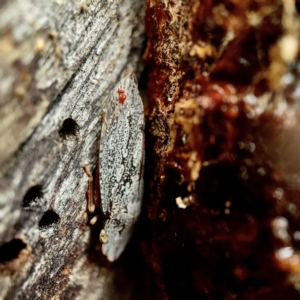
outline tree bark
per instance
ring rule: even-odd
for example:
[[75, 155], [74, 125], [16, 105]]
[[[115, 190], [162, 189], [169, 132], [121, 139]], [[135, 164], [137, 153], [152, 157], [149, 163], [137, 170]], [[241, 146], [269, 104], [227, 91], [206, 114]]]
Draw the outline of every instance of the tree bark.
[[[139, 73], [139, 60], [143, 43], [144, 1], [129, 1], [93, 0], [75, 1], [53, 0], [33, 1], [0, 1], [0, 107], [0, 176], [0, 246], [0, 299], [113, 299], [119, 292], [113, 287], [114, 269], [101, 254], [100, 245], [97, 241], [97, 233], [91, 234], [86, 207], [87, 178], [81, 166], [86, 163], [93, 169], [98, 155], [101, 113], [105, 105], [106, 96], [125, 72], [129, 69]], [[130, 297], [132, 288], [127, 280], [128, 287], [122, 289], [122, 300]]]
[[299, 140], [296, 136], [300, 129], [299, 96], [300, 73], [299, 64], [299, 1], [208, 1], [190, 0], [174, 1], [152, 0], [147, 2], [146, 15], [147, 46], [144, 57], [149, 69], [148, 76], [148, 152], [146, 156], [148, 196], [147, 205], [152, 240], [144, 248], [144, 256], [155, 275], [153, 291], [155, 299], [171, 300], [186, 299], [299, 299], [300, 262], [298, 233], [300, 229], [300, 205]]

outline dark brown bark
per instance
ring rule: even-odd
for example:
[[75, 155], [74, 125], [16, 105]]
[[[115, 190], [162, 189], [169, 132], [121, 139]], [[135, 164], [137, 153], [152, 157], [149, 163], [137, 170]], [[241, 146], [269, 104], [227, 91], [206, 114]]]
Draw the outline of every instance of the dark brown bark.
[[299, 178], [298, 143], [294, 133], [299, 131], [299, 97], [296, 92], [299, 88], [298, 48], [300, 19], [295, 2], [267, 1], [170, 1], [155, 0], [148, 1], [146, 13], [146, 29], [148, 41], [145, 57], [149, 69], [148, 84], [148, 144], [149, 188], [147, 210], [151, 226], [152, 239], [143, 250], [155, 277], [155, 299], [299, 299], [299, 241], [297, 236], [300, 226]]

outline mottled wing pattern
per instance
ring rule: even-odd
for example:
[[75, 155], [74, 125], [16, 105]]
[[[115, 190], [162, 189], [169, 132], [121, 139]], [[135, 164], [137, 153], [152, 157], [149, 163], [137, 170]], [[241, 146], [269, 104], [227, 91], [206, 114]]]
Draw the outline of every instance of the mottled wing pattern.
[[104, 229], [108, 239], [102, 246], [102, 251], [105, 256], [106, 254], [108, 261], [113, 261], [117, 259], [122, 253], [131, 237], [134, 223], [135, 221], [134, 217], [128, 214], [124, 213], [119, 213], [112, 218], [106, 221]]
[[[130, 75], [121, 80], [110, 96], [109, 102], [104, 117], [101, 134], [100, 147], [100, 186], [102, 211], [108, 218], [104, 227], [109, 241], [103, 245], [103, 251], [109, 260], [113, 261], [121, 254], [130, 238], [133, 224], [140, 212], [143, 183], [144, 141], [144, 113], [143, 104], [138, 91], [134, 73]], [[126, 97], [125, 102], [120, 104], [118, 90], [123, 90]]]

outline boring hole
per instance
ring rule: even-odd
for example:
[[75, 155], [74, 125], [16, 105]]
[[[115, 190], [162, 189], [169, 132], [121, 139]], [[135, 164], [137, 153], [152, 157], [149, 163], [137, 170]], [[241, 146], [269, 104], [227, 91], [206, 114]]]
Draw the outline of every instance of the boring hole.
[[58, 214], [52, 210], [49, 210], [45, 212], [41, 219], [39, 223], [39, 227], [40, 229], [49, 227], [59, 222], [60, 218]]
[[27, 247], [26, 243], [25, 243], [20, 239], [14, 239], [9, 242], [4, 244], [0, 247], [0, 263], [5, 263], [10, 261], [18, 257], [21, 251]]
[[41, 185], [36, 185], [32, 187], [26, 192], [26, 193], [23, 199], [23, 207], [28, 207], [32, 206], [32, 205], [37, 203], [38, 200], [41, 200], [44, 194], [43, 191], [43, 186]]
[[71, 118], [69, 118], [64, 120], [62, 125], [59, 131], [59, 136], [64, 139], [72, 138], [76, 137], [77, 134], [79, 130], [79, 125]]

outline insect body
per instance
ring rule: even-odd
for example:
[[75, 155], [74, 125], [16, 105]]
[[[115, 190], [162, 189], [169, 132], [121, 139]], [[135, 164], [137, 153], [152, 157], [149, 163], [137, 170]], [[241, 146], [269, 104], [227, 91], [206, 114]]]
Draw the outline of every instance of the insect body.
[[[110, 96], [107, 109], [105, 110], [101, 133], [99, 157], [99, 168], [101, 209], [103, 213], [107, 218], [104, 225], [104, 229], [101, 231], [100, 238], [103, 243], [102, 248], [102, 252], [107, 256], [108, 260], [113, 261], [117, 259], [123, 251], [132, 234], [133, 226], [140, 212], [141, 208], [143, 185], [144, 141], [144, 113], [143, 104], [137, 88], [136, 79], [134, 73], [121, 80]], [[120, 100], [120, 96], [125, 96], [124, 102]]]

